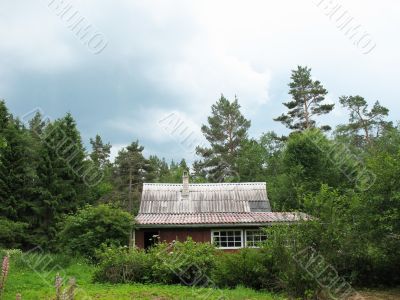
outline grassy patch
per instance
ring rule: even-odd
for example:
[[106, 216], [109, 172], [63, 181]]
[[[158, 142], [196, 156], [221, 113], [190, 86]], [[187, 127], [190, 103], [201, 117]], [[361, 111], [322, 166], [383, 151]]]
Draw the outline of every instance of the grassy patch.
[[[22, 293], [22, 299], [37, 300], [53, 300], [55, 295], [54, 282], [57, 271], [64, 278], [76, 277], [78, 288], [78, 293], [76, 299], [88, 299], [87, 296], [96, 299], [112, 300], [117, 299], [135, 299], [158, 300], [181, 299], [217, 299], [222, 296], [225, 299], [239, 300], [246, 299], [282, 300], [287, 298], [279, 295], [263, 292], [259, 292], [249, 289], [240, 287], [232, 290], [222, 289], [193, 288], [177, 285], [137, 284], [108, 284], [92, 283], [91, 279], [94, 271], [93, 267], [85, 263], [70, 259], [71, 263], [63, 257], [52, 256], [50, 265], [43, 262], [37, 265], [34, 258], [30, 257], [24, 261], [12, 259], [9, 276], [6, 285], [4, 300], [14, 300], [17, 293]], [[400, 289], [392, 289], [390, 290], [358, 290], [365, 300], [391, 300], [400, 299]], [[36, 265], [36, 269], [30, 267]]]
[[6, 285], [5, 295], [4, 299], [8, 300], [15, 299], [16, 293], [22, 293], [22, 299], [36, 300], [54, 299], [55, 294], [54, 281], [57, 271], [64, 278], [76, 277], [78, 288], [77, 299], [85, 299], [86, 295], [96, 299], [147, 299], [156, 300], [179, 299], [217, 299], [222, 296], [226, 299], [285, 299], [282, 297], [268, 293], [258, 292], [245, 288], [238, 288], [231, 290], [227, 290], [203, 288], [193, 288], [177, 285], [135, 284], [115, 284], [117, 285], [92, 283], [91, 278], [94, 270], [92, 266], [82, 262], [76, 262], [62, 268], [58, 269], [55, 262], [50, 266], [46, 267], [41, 265], [34, 270], [27, 264], [16, 263], [12, 262], [9, 275]]

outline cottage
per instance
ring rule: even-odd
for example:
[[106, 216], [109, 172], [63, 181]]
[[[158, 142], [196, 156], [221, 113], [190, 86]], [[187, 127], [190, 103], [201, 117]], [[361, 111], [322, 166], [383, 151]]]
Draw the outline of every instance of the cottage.
[[266, 184], [262, 182], [234, 183], [205, 183], [189, 184], [189, 174], [184, 173], [182, 184], [144, 183], [139, 213], [136, 218], [137, 226], [134, 236], [134, 242], [138, 248], [147, 248], [153, 244], [155, 235], [162, 241], [171, 242], [175, 240], [185, 241], [189, 236], [195, 241], [213, 243], [219, 248], [230, 251], [245, 247], [256, 247], [259, 242], [265, 240], [266, 236], [260, 228], [273, 224], [297, 222], [305, 215], [298, 213], [272, 212], [267, 195]]

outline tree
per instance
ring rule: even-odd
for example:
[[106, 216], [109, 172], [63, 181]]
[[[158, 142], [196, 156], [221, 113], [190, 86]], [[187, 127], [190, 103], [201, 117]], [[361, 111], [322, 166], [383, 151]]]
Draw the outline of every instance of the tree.
[[188, 167], [186, 161], [182, 159], [179, 164], [178, 164], [173, 161], [171, 163], [169, 167], [169, 172], [163, 176], [160, 177], [159, 181], [162, 182], [181, 183], [182, 183], [182, 180], [183, 172], [188, 171]]
[[79, 208], [92, 201], [89, 196], [89, 189], [84, 180], [84, 174], [89, 162], [86, 160], [86, 156], [79, 131], [76, 127], [75, 119], [68, 113], [66, 116], [48, 124], [40, 131], [32, 124], [38, 124], [38, 122], [31, 122], [31, 126], [30, 131], [35, 142], [31, 144], [36, 154], [33, 160], [37, 175], [34, 188], [32, 190], [34, 196], [30, 203], [30, 229], [33, 233], [34, 239], [31, 244], [49, 247], [54, 246], [52, 243], [57, 232], [56, 225], [64, 214], [74, 213]]
[[[311, 69], [307, 67], [298, 66], [296, 70], [292, 70], [291, 81], [289, 84], [290, 89], [289, 93], [293, 98], [288, 102], [283, 104], [288, 108], [288, 112], [274, 119], [274, 120], [282, 123], [290, 129], [297, 131], [302, 131], [306, 129], [313, 128], [316, 126], [316, 122], [313, 117], [329, 113], [334, 108], [334, 104], [323, 104], [327, 91], [318, 80], [313, 80], [311, 77]], [[321, 126], [321, 130], [330, 130], [330, 126], [326, 125]]]
[[247, 131], [252, 123], [244, 117], [240, 111], [240, 106], [237, 97], [232, 103], [222, 95], [220, 98], [211, 108], [213, 113], [208, 118], [208, 125], [203, 125], [201, 129], [207, 140], [210, 144], [210, 148], [197, 146], [196, 150], [197, 154], [201, 156], [202, 160], [195, 163], [195, 168], [200, 171], [205, 173], [207, 177], [210, 181], [223, 181], [232, 176], [236, 176], [237, 169], [236, 162], [239, 151], [241, 147], [241, 142], [248, 138]]
[[275, 210], [302, 209], [302, 205], [299, 200], [304, 193], [319, 191], [322, 184], [327, 184], [332, 187], [341, 187], [343, 188], [354, 187], [354, 181], [349, 180], [343, 172], [352, 176], [356, 175], [357, 171], [353, 165], [353, 157], [348, 158], [344, 157], [347, 153], [339, 151], [340, 149], [318, 129], [312, 129], [301, 132], [297, 132], [290, 135], [286, 143], [285, 147], [279, 155], [279, 159], [268, 160], [274, 163], [270, 166], [276, 170], [274, 173], [268, 171], [269, 187], [269, 193], [273, 206]]
[[363, 97], [356, 95], [358, 96], [343, 96], [339, 98], [341, 105], [349, 110], [350, 114], [349, 119], [349, 123], [345, 125], [339, 125], [336, 131], [338, 135], [349, 135], [356, 145], [360, 146], [366, 143], [370, 144], [372, 140], [378, 137], [388, 128], [392, 127], [392, 123], [384, 120], [388, 115], [389, 110], [385, 107], [381, 106], [377, 100], [369, 111], [367, 101]]
[[0, 248], [7, 249], [13, 249], [21, 247], [23, 242], [26, 240], [26, 229], [28, 225], [27, 223], [18, 222], [12, 221], [4, 217], [0, 217]]
[[95, 207], [89, 205], [79, 210], [76, 214], [66, 216], [58, 225], [60, 230], [57, 236], [59, 244], [67, 253], [75, 255], [79, 254], [89, 258], [93, 258], [96, 250], [103, 244], [121, 246], [128, 244], [129, 236], [133, 226], [133, 218], [130, 213], [125, 212], [120, 209], [103, 204]]
[[239, 180], [243, 182], [250, 182], [265, 181], [266, 170], [267, 162], [267, 153], [266, 149], [260, 143], [252, 139], [243, 141], [239, 153], [237, 161], [237, 168], [239, 176]]
[[104, 144], [100, 136], [96, 135], [95, 139], [90, 138], [90, 143], [92, 146], [92, 151], [90, 155], [91, 160], [92, 160], [99, 169], [105, 169], [103, 168], [110, 164], [109, 160], [111, 147], [110, 143]]
[[169, 175], [170, 172], [168, 164], [165, 160], [164, 158], [160, 159], [155, 155], [150, 155], [149, 160], [148, 158], [149, 167], [149, 171], [146, 179], [150, 182], [160, 182], [161, 178], [164, 178]]
[[[4, 100], [0, 100], [0, 159], [1, 157], [1, 150], [5, 148], [6, 146], [6, 140], [4, 136], [4, 130], [6, 127], [8, 123], [9, 119], [9, 115], [8, 110], [5, 104], [5, 102]], [[1, 164], [1, 160], [0, 162]]]
[[133, 213], [138, 210], [138, 204], [141, 186], [144, 181], [149, 170], [149, 165], [148, 160], [144, 158], [143, 153], [144, 147], [139, 145], [139, 141], [135, 141], [125, 148], [121, 150], [115, 160], [115, 182], [120, 192], [120, 201], [126, 205], [124, 205], [128, 212]]

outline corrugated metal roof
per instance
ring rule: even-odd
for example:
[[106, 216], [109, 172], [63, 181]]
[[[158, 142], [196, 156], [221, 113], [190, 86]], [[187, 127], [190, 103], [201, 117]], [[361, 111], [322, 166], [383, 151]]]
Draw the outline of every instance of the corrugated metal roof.
[[178, 214], [201, 213], [232, 213], [255, 212], [270, 212], [271, 210], [269, 201], [267, 197], [266, 186], [265, 182], [259, 182], [255, 183], [221, 183], [189, 184], [189, 195], [186, 197], [182, 195], [183, 184], [144, 183], [139, 214]]
[[288, 212], [246, 212], [244, 213], [204, 213], [182, 214], [140, 214], [136, 217], [136, 221], [140, 227], [140, 225], [190, 225], [201, 224], [205, 225], [220, 224], [263, 224], [285, 222], [297, 222], [303, 220], [308, 220], [309, 218], [306, 214], [302, 213]]

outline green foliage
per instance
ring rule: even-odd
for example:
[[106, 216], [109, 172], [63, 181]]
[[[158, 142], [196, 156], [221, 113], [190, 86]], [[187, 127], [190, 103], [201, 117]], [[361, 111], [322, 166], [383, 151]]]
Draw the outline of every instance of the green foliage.
[[96, 135], [95, 139], [90, 139], [90, 143], [92, 146], [92, 151], [90, 155], [90, 157], [93, 162], [98, 168], [103, 169], [110, 164], [109, 158], [110, 154], [111, 147], [110, 143], [104, 144], [100, 136]]
[[212, 273], [213, 274], [212, 278], [217, 286], [233, 288], [237, 286], [243, 286], [255, 289], [269, 289], [276, 288], [275, 276], [272, 272], [272, 262], [270, 253], [264, 249], [259, 249], [245, 248], [235, 253], [220, 253], [217, 257], [216, 262], [216, 266]]
[[205, 176], [210, 181], [228, 181], [232, 178], [237, 177], [236, 159], [242, 142], [247, 139], [247, 132], [250, 126], [251, 122], [244, 117], [240, 111], [240, 106], [236, 97], [232, 103], [222, 95], [220, 99], [211, 107], [212, 111], [211, 116], [208, 117], [208, 125], [203, 125], [201, 129], [205, 137], [210, 144], [210, 148], [197, 146], [196, 151], [203, 159], [195, 164], [195, 169], [197, 172], [196, 176]]
[[143, 250], [111, 247], [98, 251], [97, 256], [99, 259], [99, 267], [95, 273], [94, 280], [100, 282], [123, 283], [148, 282], [172, 284], [200, 285], [208, 281], [215, 264], [215, 248], [209, 244], [192, 242], [191, 238], [184, 242], [176, 242], [171, 245], [164, 243], [159, 243], [147, 252]]
[[133, 218], [130, 214], [119, 209], [104, 204], [97, 206], [87, 206], [73, 215], [68, 215], [59, 225], [60, 230], [57, 237], [61, 248], [67, 253], [78, 254], [89, 258], [93, 258], [96, 250], [101, 244], [114, 245], [127, 245], [129, 235], [132, 229], [133, 223]]
[[[292, 70], [291, 81], [289, 84], [290, 89], [289, 93], [293, 98], [288, 102], [283, 104], [288, 108], [288, 112], [273, 120], [283, 123], [287, 127], [296, 131], [302, 131], [306, 129], [315, 128], [316, 122], [313, 117], [329, 113], [333, 108], [335, 104], [322, 104], [328, 92], [319, 81], [312, 79], [310, 68], [298, 66], [296, 70]], [[331, 126], [325, 125], [320, 127], [323, 130], [329, 130]]]
[[[384, 202], [374, 197], [372, 190], [366, 195], [349, 191], [344, 194], [323, 184], [319, 193], [309, 193], [302, 198], [303, 208], [315, 217], [314, 221], [309, 221], [297, 226], [284, 226], [274, 227], [269, 230], [269, 238], [265, 246], [270, 252], [273, 258], [274, 269], [278, 270], [279, 277], [284, 285], [284, 289], [294, 295], [301, 296], [309, 290], [317, 292], [324, 290], [317, 283], [316, 278], [306, 272], [304, 265], [299, 264], [293, 259], [303, 251], [312, 247], [313, 251], [335, 270], [342, 279], [353, 285], [360, 286], [364, 285], [369, 286], [384, 284], [396, 285], [399, 281], [399, 277], [395, 270], [399, 268], [399, 242], [395, 235], [398, 231], [398, 205], [393, 201], [383, 209]], [[381, 206], [378, 209], [375, 205]], [[314, 269], [313, 265], [309, 270]]]
[[144, 250], [135, 249], [131, 250], [126, 247], [109, 247], [97, 252], [98, 258], [100, 261], [99, 265], [94, 274], [93, 279], [96, 282], [123, 283], [142, 283], [149, 282], [151, 279], [152, 266], [154, 262], [151, 255], [147, 254]]
[[241, 287], [233, 290], [222, 290], [210, 288], [198, 287], [189, 287], [178, 285], [142, 284], [116, 284], [91, 282], [97, 268], [87, 263], [74, 259], [71, 264], [63, 265], [62, 273], [59, 269], [52, 268], [48, 269], [39, 268], [34, 270], [30, 268], [21, 267], [13, 264], [13, 254], [11, 254], [11, 264], [9, 276], [4, 296], [4, 300], [14, 300], [17, 293], [22, 293], [22, 299], [54, 299], [54, 281], [57, 271], [64, 279], [75, 277], [79, 288], [77, 290], [76, 299], [97, 299], [112, 300], [117, 299], [122, 300], [139, 299], [143, 300], [147, 299], [207, 299], [214, 300], [221, 299], [222, 296], [227, 299], [238, 300], [246, 299], [263, 300], [276, 300], [285, 299], [285, 297], [265, 292], [257, 292], [253, 290]]
[[356, 96], [343, 96], [339, 98], [341, 105], [349, 110], [349, 124], [340, 125], [337, 127], [336, 132], [339, 136], [348, 136], [353, 144], [357, 146], [362, 146], [370, 143], [385, 132], [388, 129], [392, 127], [392, 123], [384, 120], [388, 115], [389, 110], [385, 107], [381, 106], [377, 100], [368, 112], [368, 105], [364, 98], [358, 95]]
[[246, 140], [242, 142], [241, 147], [238, 154], [237, 163], [237, 168], [239, 176], [239, 180], [243, 182], [252, 182], [263, 181], [265, 180], [267, 163], [267, 153], [265, 147], [255, 140]]
[[307, 245], [308, 240], [302, 240], [303, 236], [302, 229], [296, 226], [273, 226], [267, 230], [269, 238], [264, 246], [265, 248], [273, 259], [271, 260], [273, 273], [276, 277], [276, 284], [278, 288], [283, 290], [293, 297], [301, 297], [305, 299], [311, 298], [319, 293], [320, 289], [315, 279], [309, 276], [305, 269], [293, 259], [299, 254], [299, 252], [305, 249], [304, 245]]
[[277, 164], [275, 176], [270, 177], [270, 194], [273, 204], [274, 210], [282, 210], [303, 209], [301, 202], [301, 197], [306, 193], [319, 191], [321, 184], [327, 184], [333, 187], [343, 186], [346, 187], [351, 184], [342, 171], [354, 173], [350, 166], [347, 165], [347, 161], [342, 162], [343, 157], [337, 157], [335, 145], [325, 137], [321, 131], [317, 129], [312, 129], [297, 133], [291, 134], [286, 142], [285, 149], [281, 152], [279, 160], [274, 160]]
[[206, 282], [210, 277], [215, 264], [215, 249], [213, 245], [206, 243], [197, 243], [189, 238], [184, 242], [175, 241], [172, 245], [164, 243], [158, 243], [150, 250], [150, 254], [153, 258], [152, 274], [154, 282], [172, 284], [193, 284], [200, 285]]
[[136, 214], [139, 208], [139, 199], [141, 186], [145, 180], [150, 166], [148, 160], [143, 155], [144, 146], [139, 145], [139, 141], [135, 141], [125, 148], [119, 151], [114, 164], [114, 172], [113, 177], [114, 185], [118, 193], [115, 196], [113, 200], [119, 202], [120, 206], [129, 212]]
[[64, 268], [66, 268], [74, 263], [84, 263], [84, 261], [81, 257], [72, 256], [60, 253], [50, 253], [41, 251], [41, 249], [37, 248], [39, 249], [34, 249], [28, 252], [23, 252], [19, 249], [6, 249], [0, 250], [0, 259], [7, 254], [9, 254], [11, 259], [11, 269], [15, 268], [20, 270], [29, 271], [33, 269], [44, 272], [55, 271], [62, 273]]
[[25, 238], [25, 228], [29, 225], [21, 222], [15, 222], [3, 217], [0, 217], [0, 248], [16, 248], [20, 247], [22, 243]]

